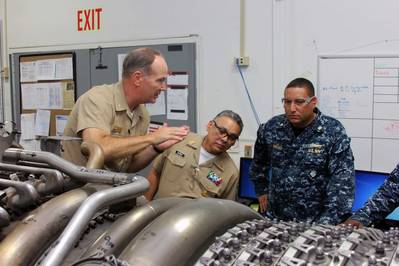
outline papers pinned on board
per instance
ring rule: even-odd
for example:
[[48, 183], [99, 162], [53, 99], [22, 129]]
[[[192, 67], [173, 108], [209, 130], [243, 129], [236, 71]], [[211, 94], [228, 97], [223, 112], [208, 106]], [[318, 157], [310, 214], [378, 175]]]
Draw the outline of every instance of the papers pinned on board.
[[188, 120], [188, 106], [187, 102], [188, 96], [188, 89], [186, 88], [176, 88], [172, 87], [167, 89], [167, 119], [180, 120]]
[[54, 82], [50, 83], [31, 83], [21, 84], [22, 109], [61, 109], [63, 106], [63, 98], [61, 82]]
[[185, 72], [172, 72], [172, 74], [168, 76], [167, 81], [168, 86], [188, 86], [189, 82], [189, 75]]
[[64, 58], [50, 59], [22, 62], [20, 64], [20, 82], [34, 82], [44, 80], [73, 80], [73, 64], [72, 57]]
[[35, 123], [35, 135], [42, 136], [49, 136], [50, 120], [50, 111], [48, 110], [37, 110], [36, 114]]
[[146, 107], [149, 112], [151, 116], [156, 115], [165, 115], [166, 113], [165, 109], [166, 109], [165, 97], [165, 93], [163, 90], [159, 95], [155, 103], [153, 104], [146, 104]]

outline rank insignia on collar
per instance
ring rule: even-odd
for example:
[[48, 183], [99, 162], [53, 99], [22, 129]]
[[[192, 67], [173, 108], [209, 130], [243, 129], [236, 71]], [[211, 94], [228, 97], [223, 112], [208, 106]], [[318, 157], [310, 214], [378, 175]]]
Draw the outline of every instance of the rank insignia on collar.
[[185, 154], [179, 151], [177, 151], [174, 153], [181, 157], [185, 157]]
[[214, 183], [217, 187], [218, 186], [221, 184], [222, 180], [223, 179], [216, 174], [216, 173], [211, 170], [210, 170], [207, 176], [207, 179]]

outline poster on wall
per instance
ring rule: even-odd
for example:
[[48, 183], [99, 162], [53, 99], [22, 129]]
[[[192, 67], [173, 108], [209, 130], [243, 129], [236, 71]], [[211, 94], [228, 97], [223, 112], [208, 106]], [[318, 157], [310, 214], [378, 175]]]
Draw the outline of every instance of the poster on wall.
[[163, 90], [159, 95], [155, 103], [151, 104], [146, 104], [146, 107], [151, 116], [156, 115], [165, 115], [166, 113], [165, 109], [166, 109], [165, 97], [165, 93]]
[[188, 96], [188, 89], [186, 88], [175, 88], [171, 87], [173, 88], [168, 88], [167, 93], [167, 118], [173, 120], [187, 120], [188, 118], [188, 106], [187, 102]]

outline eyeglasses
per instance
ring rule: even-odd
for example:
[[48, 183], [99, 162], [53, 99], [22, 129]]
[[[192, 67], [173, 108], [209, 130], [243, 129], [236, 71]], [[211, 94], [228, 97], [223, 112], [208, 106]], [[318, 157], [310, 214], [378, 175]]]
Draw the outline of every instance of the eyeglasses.
[[309, 104], [314, 97], [314, 96], [310, 97], [305, 98], [307, 99], [300, 98], [292, 100], [291, 99], [283, 98], [281, 99], [282, 103], [286, 106], [290, 106], [293, 102], [295, 104], [293, 105], [300, 107]]
[[223, 137], [227, 136], [227, 139], [232, 142], [236, 141], [239, 137], [239, 136], [233, 133], [228, 133], [227, 129], [218, 125], [217, 124], [215, 120], [212, 120], [213, 123], [216, 129], [217, 129], [220, 136]]

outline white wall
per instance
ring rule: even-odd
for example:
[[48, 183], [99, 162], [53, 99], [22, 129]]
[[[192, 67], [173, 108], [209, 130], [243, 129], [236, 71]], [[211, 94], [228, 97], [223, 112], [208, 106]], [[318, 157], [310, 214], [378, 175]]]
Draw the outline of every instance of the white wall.
[[[222, 109], [231, 109], [237, 111], [243, 118], [245, 126], [242, 136], [241, 148], [246, 143], [252, 143], [256, 136], [257, 125], [248, 102], [239, 74], [234, 65], [233, 58], [239, 56], [240, 0], [224, 0], [216, 1], [208, 0], [196, 1], [178, 0], [164, 1], [146, 0], [92, 1], [88, 4], [82, 1], [56, 1], [52, 0], [34, 1], [13, 0], [7, 2], [8, 26], [8, 44], [9, 52], [48, 49], [60, 49], [59, 45], [73, 48], [83, 44], [88, 44], [95, 47], [99, 44], [108, 42], [141, 41], [145, 43], [152, 39], [163, 39], [197, 35], [198, 47], [198, 93], [198, 129], [203, 133], [208, 120]], [[272, 2], [261, 0], [246, 1], [246, 54], [250, 56], [251, 64], [244, 74], [257, 110], [262, 121], [267, 120], [272, 114], [272, 100], [271, 96], [272, 80], [272, 43], [271, 10]], [[102, 29], [97, 32], [78, 32], [76, 24], [76, 9], [102, 7]], [[242, 156], [242, 148], [239, 153], [233, 155], [236, 157]]]
[[[94, 47], [107, 42], [136, 41], [147, 42], [151, 39], [163, 39], [198, 35], [198, 97], [199, 126], [200, 132], [204, 132], [205, 123], [221, 109], [231, 108], [241, 114], [244, 119], [245, 127], [242, 138], [240, 153], [234, 154], [235, 158], [242, 154], [243, 144], [252, 142], [256, 136], [257, 125], [249, 105], [240, 77], [233, 64], [233, 58], [239, 55], [239, 0], [182, 0], [158, 1], [154, 0], [84, 1], [76, 0], [62, 1], [50, 0], [34, 1], [12, 0], [0, 0], [0, 8], [7, 1], [8, 52], [48, 49], [54, 50], [64, 46], [73, 48], [84, 44]], [[255, 105], [262, 121], [267, 120], [271, 115], [282, 111], [280, 101], [284, 86], [292, 79], [298, 76], [304, 76], [317, 83], [317, 56], [321, 54], [398, 54], [399, 49], [399, 17], [396, 13], [399, 9], [399, 1], [393, 0], [246, 0], [246, 53], [251, 59], [250, 67], [244, 71]], [[102, 28], [99, 32], [78, 32], [76, 24], [76, 9], [103, 7]]]
[[[286, 0], [275, 2], [275, 14], [288, 14], [284, 16], [275, 16], [274, 25], [278, 24], [279, 26], [273, 35], [274, 40], [275, 54], [280, 56], [279, 66], [274, 68], [275, 73], [280, 73], [279, 80], [276, 80], [276, 84], [282, 84], [299, 75], [304, 75], [317, 83], [317, 55], [374, 55], [378, 56], [389, 55], [399, 56], [399, 33], [398, 29], [399, 21], [399, 1], [391, 0], [336, 0], [332, 1], [324, 0]], [[369, 156], [373, 152], [372, 167], [373, 171], [391, 171], [398, 161], [398, 157], [390, 160], [383, 157], [388, 157], [391, 149], [396, 155], [397, 143], [393, 140], [383, 142], [373, 139], [376, 144], [372, 149], [369, 139], [352, 138], [352, 146], [355, 156], [355, 167], [359, 169], [367, 169], [371, 168]], [[355, 119], [346, 121], [347, 132], [351, 135], [351, 129], [357, 128]], [[357, 74], [346, 71], [347, 79], [356, 79]], [[351, 68], [346, 68], [361, 73], [361, 68]], [[325, 72], [326, 76], [335, 77], [335, 73], [330, 74]], [[396, 117], [384, 117], [389, 120]], [[276, 96], [274, 103], [279, 102]], [[379, 143], [380, 147], [376, 147]]]
[[[54, 50], [69, 47], [73, 48], [86, 43], [94, 47], [109, 42], [138, 41], [145, 43], [151, 40], [190, 36], [196, 34], [198, 45], [198, 127], [200, 132], [204, 133], [206, 122], [223, 109], [233, 109], [241, 115], [245, 124], [240, 147], [243, 147], [243, 143], [253, 143], [258, 126], [253, 115], [240, 77], [232, 58], [239, 56], [240, 48], [240, 0], [208, 0], [194, 1], [181, 0], [159, 1], [154, 0], [84, 1], [77, 0], [63, 1], [46, 0], [38, 1], [10, 0], [7, 3], [8, 25], [8, 44], [9, 52], [39, 50]], [[272, 115], [271, 81], [272, 54], [271, 1], [251, 0], [246, 2], [246, 54], [250, 56], [251, 64], [244, 74], [259, 115], [263, 122]], [[77, 9], [102, 7], [101, 30], [93, 32], [77, 32]], [[243, 153], [240, 148], [240, 153], [233, 154], [237, 158]]]
[[[282, 87], [290, 80], [298, 76], [305, 76], [317, 84], [317, 55], [365, 55], [384, 55], [388, 54], [399, 55], [399, 33], [398, 29], [399, 21], [399, 1], [393, 0], [313, 0], [275, 0], [273, 8], [274, 18], [273, 22], [274, 28], [273, 33], [274, 45], [274, 77], [276, 87]], [[277, 112], [281, 109], [279, 104], [281, 96], [275, 95], [274, 99], [275, 107], [273, 111]]]

